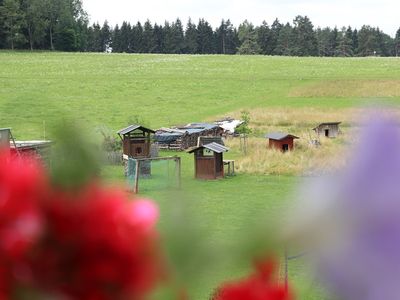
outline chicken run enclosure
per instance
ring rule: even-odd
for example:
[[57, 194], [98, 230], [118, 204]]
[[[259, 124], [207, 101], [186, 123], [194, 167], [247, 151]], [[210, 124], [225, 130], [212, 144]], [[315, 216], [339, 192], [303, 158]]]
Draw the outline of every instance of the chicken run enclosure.
[[171, 157], [141, 158], [140, 159], [130, 158], [127, 159], [126, 172], [128, 183], [130, 190], [136, 194], [141, 191], [157, 190], [171, 188], [181, 188], [181, 158], [176, 156]]

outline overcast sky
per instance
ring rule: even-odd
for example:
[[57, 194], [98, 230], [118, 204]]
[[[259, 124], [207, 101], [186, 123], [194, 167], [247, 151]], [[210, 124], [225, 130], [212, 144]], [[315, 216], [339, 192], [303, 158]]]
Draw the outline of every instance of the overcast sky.
[[82, 0], [84, 7], [89, 14], [91, 22], [98, 22], [103, 23], [106, 18], [112, 26], [125, 20], [136, 23], [139, 19], [143, 23], [147, 18], [153, 22], [162, 23], [166, 20], [172, 21], [179, 17], [185, 25], [189, 17], [196, 22], [203, 17], [215, 27], [219, 24], [222, 18], [231, 20], [235, 26], [246, 19], [258, 25], [265, 19], [270, 25], [276, 17], [282, 22], [291, 22], [296, 15], [308, 15], [315, 27], [336, 26], [340, 27], [349, 25], [358, 28], [365, 24], [378, 27], [393, 37], [400, 26], [400, 0], [266, 0], [145, 0]]

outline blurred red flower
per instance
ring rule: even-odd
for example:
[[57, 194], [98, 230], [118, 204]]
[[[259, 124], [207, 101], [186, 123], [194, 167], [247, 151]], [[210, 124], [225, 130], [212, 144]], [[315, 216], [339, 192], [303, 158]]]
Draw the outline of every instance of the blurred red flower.
[[[128, 298], [139, 299], [152, 289], [163, 273], [162, 262], [157, 243], [158, 239], [154, 226], [149, 227], [147, 223], [135, 216], [136, 201], [130, 201], [121, 193], [117, 191], [105, 190], [93, 184], [77, 194], [59, 191], [55, 191], [44, 207], [46, 230], [32, 257], [33, 268], [35, 277], [44, 288], [49, 289], [55, 288], [65, 294], [77, 299], [123, 299]], [[141, 200], [142, 205], [153, 205]]]
[[38, 239], [41, 232], [42, 222], [42, 216], [39, 204], [45, 193], [47, 188], [44, 172], [40, 165], [34, 160], [28, 160], [17, 157], [11, 157], [8, 151], [0, 151], [0, 299], [7, 299], [7, 295], [14, 289], [16, 282], [24, 282], [29, 279], [29, 275], [26, 257], [27, 253]]
[[8, 153], [0, 153], [0, 299], [12, 298], [13, 293], [26, 287], [36, 290], [39, 294], [70, 299], [143, 299], [155, 286], [164, 274], [164, 266], [158, 243], [158, 237], [155, 227], [158, 216], [158, 207], [149, 200], [130, 201], [125, 194], [116, 190], [102, 188], [97, 182], [75, 191], [67, 191], [52, 187], [48, 182], [46, 175], [40, 164], [29, 158], [10, 157]]
[[271, 259], [259, 261], [254, 262], [255, 272], [248, 277], [238, 281], [224, 284], [218, 289], [216, 294], [213, 299], [216, 300], [290, 300], [292, 298], [284, 285], [278, 283], [278, 281], [274, 279], [275, 261]]

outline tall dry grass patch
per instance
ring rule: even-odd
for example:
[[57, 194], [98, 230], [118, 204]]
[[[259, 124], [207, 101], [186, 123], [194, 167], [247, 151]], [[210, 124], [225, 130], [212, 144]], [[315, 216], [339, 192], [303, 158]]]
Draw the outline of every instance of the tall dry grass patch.
[[256, 174], [293, 175], [312, 175], [332, 172], [341, 168], [345, 165], [348, 156], [346, 144], [354, 143], [354, 135], [347, 131], [339, 137], [335, 139], [322, 138], [320, 147], [311, 144], [307, 136], [302, 134], [299, 135], [300, 139], [295, 141], [295, 149], [286, 153], [273, 149], [267, 147], [268, 142], [266, 138], [249, 137], [247, 141], [247, 153], [245, 154], [240, 151], [240, 138], [231, 138], [226, 141], [226, 145], [231, 148], [237, 158], [236, 165], [237, 171], [241, 173]]
[[301, 86], [293, 88], [289, 93], [288, 97], [345, 97], [368, 98], [391, 97], [396, 97], [400, 96], [400, 80], [363, 80], [328, 80]]
[[[230, 138], [226, 142], [236, 160], [237, 171], [242, 173], [255, 174], [309, 175], [333, 172], [342, 168], [348, 159], [349, 150], [359, 137], [359, 132], [373, 109], [376, 114], [378, 109], [349, 108], [335, 109], [303, 108], [258, 108], [249, 110], [251, 120], [250, 125], [254, 133], [247, 138], [247, 154], [240, 152], [241, 142], [239, 138]], [[295, 150], [285, 153], [267, 147], [268, 140], [264, 137], [264, 133], [277, 131], [286, 132], [300, 137], [295, 143]], [[321, 122], [338, 121], [342, 122], [340, 127], [341, 133], [337, 138], [331, 139], [323, 137], [318, 137], [312, 129]], [[400, 109], [379, 109], [379, 115], [388, 115], [400, 120]], [[228, 115], [240, 119], [240, 110]], [[318, 148], [310, 142], [314, 140], [319, 140], [321, 144]]]

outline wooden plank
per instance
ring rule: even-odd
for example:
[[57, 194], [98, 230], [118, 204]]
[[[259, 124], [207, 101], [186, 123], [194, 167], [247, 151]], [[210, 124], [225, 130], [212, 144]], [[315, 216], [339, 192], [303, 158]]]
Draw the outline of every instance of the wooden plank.
[[171, 156], [167, 157], [162, 157], [146, 158], [140, 158], [134, 160], [141, 161], [151, 161], [168, 160], [175, 160], [180, 157], [174, 156]]

